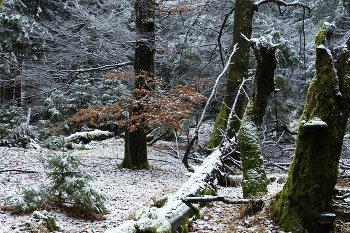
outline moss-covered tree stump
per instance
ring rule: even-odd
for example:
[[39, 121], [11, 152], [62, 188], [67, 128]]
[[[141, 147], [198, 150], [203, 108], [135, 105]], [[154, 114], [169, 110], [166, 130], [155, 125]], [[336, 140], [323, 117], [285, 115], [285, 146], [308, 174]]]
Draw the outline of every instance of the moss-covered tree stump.
[[244, 197], [254, 196], [258, 194], [267, 192], [267, 185], [268, 183], [264, 166], [260, 142], [259, 135], [259, 129], [262, 123], [268, 98], [275, 89], [274, 77], [274, 73], [277, 64], [275, 56], [275, 51], [279, 45], [272, 44], [272, 37], [266, 38], [262, 36], [259, 40], [255, 39], [249, 40], [248, 38], [244, 37], [249, 42], [255, 53], [255, 55], [258, 65], [255, 77], [253, 92], [245, 111], [239, 132], [239, 141], [242, 159], [243, 177], [242, 187]]
[[303, 113], [300, 119], [296, 147], [295, 156], [288, 172], [289, 177], [278, 199], [274, 205], [274, 211], [277, 215], [280, 226], [288, 231], [297, 232], [304, 232], [304, 228], [311, 232], [321, 232], [326, 231], [325, 224], [321, 224], [318, 218], [323, 212], [332, 212], [332, 197], [335, 184], [337, 180], [339, 160], [341, 153], [343, 141], [349, 114], [350, 88], [350, 70], [348, 58], [350, 57], [350, 44], [347, 38], [347, 44], [342, 46], [341, 53], [335, 57], [339, 63], [338, 73], [334, 68], [332, 55], [328, 47], [330, 37], [334, 28], [333, 24], [325, 23], [316, 35], [316, 72], [308, 90], [307, 98]]

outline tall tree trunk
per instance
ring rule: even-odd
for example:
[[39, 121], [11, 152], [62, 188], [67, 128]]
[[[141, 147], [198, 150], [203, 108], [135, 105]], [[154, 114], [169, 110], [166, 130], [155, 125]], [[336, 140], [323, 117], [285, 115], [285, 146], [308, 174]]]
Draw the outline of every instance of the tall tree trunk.
[[325, 226], [319, 223], [318, 216], [324, 212], [332, 212], [332, 197], [338, 174], [338, 168], [345, 131], [349, 114], [350, 98], [350, 66], [349, 62], [350, 52], [350, 41], [347, 37], [346, 45], [342, 47], [340, 56], [336, 55], [338, 62], [338, 76], [335, 69], [332, 56], [329, 48], [329, 40], [335, 25], [325, 23], [316, 35], [316, 72], [308, 90], [307, 98], [303, 113], [300, 119], [296, 145], [295, 156], [288, 172], [289, 177], [278, 199], [274, 205], [274, 212], [277, 214], [279, 223], [286, 231], [303, 232], [305, 227], [310, 232], [318, 232], [325, 231]]
[[277, 63], [275, 56], [275, 51], [279, 45], [272, 44], [272, 37], [269, 37], [270, 42], [264, 37], [262, 37], [258, 40], [254, 39], [250, 40], [251, 45], [254, 50], [258, 65], [255, 77], [254, 89], [244, 114], [239, 133], [239, 141], [242, 159], [243, 177], [242, 187], [244, 197], [254, 196], [260, 193], [265, 193], [267, 190], [267, 185], [268, 183], [266, 173], [264, 166], [259, 135], [259, 129], [263, 121], [268, 98], [275, 89], [274, 77], [274, 73]]
[[[241, 33], [249, 38], [251, 37], [252, 31], [252, 21], [254, 13], [257, 9], [258, 6], [254, 3], [254, 0], [237, 0], [235, 4], [234, 20], [233, 33], [232, 45], [238, 44], [238, 51], [233, 55], [229, 69], [229, 76], [227, 82], [223, 101], [220, 112], [216, 120], [208, 147], [217, 147], [220, 143], [222, 139], [219, 129], [226, 130], [227, 122], [237, 91], [244, 78], [247, 78], [248, 74], [249, 57], [250, 49], [249, 43], [240, 37]], [[234, 133], [239, 131], [240, 124], [240, 120], [235, 117], [230, 124], [230, 130], [228, 131], [228, 135], [231, 139]], [[245, 103], [243, 95], [237, 103], [235, 109], [236, 115], [241, 119], [244, 113]]]
[[[155, 64], [154, 60], [155, 54], [155, 32], [154, 11], [152, 7], [155, 5], [154, 0], [136, 0], [134, 4], [136, 19], [136, 31], [137, 39], [135, 51], [134, 69], [136, 77], [138, 77], [135, 81], [135, 89], [143, 89], [147, 83], [144, 74], [150, 77], [155, 73]], [[124, 159], [121, 166], [127, 168], [148, 169], [149, 167], [147, 159], [147, 140], [145, 130], [147, 126], [143, 124], [141, 118], [141, 125], [137, 129], [130, 132], [128, 130], [125, 135], [125, 152]], [[131, 110], [130, 115], [137, 115], [143, 112], [142, 105], [138, 105]], [[142, 95], [136, 93], [135, 96], [136, 100], [141, 99]]]

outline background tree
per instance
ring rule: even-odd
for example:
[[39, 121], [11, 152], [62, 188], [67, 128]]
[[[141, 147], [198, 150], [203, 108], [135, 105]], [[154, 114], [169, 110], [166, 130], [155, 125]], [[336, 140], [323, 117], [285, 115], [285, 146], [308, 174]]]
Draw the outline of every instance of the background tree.
[[[135, 89], [148, 89], [146, 77], [141, 72], [149, 73], [151, 76], [155, 74], [155, 24], [154, 17], [155, 13], [153, 7], [156, 3], [152, 0], [136, 0], [134, 4], [136, 19], [135, 23], [136, 27], [136, 42], [134, 64], [134, 68], [136, 77], [135, 82]], [[125, 138], [125, 152], [124, 159], [121, 166], [127, 168], [148, 169], [149, 167], [147, 159], [147, 144], [146, 131], [144, 121], [145, 120], [141, 117], [138, 122], [133, 122], [133, 124], [139, 124], [141, 125], [134, 130], [126, 131]], [[136, 103], [134, 107], [133, 105], [130, 114], [131, 116], [140, 114], [144, 111], [141, 104]], [[135, 99], [141, 101], [144, 96], [142, 93], [136, 93]]]
[[[239, 37], [241, 32], [244, 35], [249, 39], [252, 34], [254, 12], [257, 11], [259, 6], [271, 2], [276, 3], [279, 7], [280, 5], [287, 6], [301, 6], [310, 10], [311, 9], [298, 2], [286, 3], [283, 1], [260, 1], [256, 2], [253, 0], [243, 0], [235, 2], [234, 13], [233, 38], [233, 44], [238, 43], [238, 51], [232, 59], [232, 65], [230, 66], [229, 73], [224, 96], [220, 112], [216, 120], [208, 147], [217, 147], [221, 141], [220, 130], [218, 130], [227, 124], [228, 118], [235, 94], [237, 91], [244, 78], [247, 78], [248, 74], [250, 49], [248, 42]], [[228, 132], [228, 136], [232, 137], [234, 133], [238, 132], [240, 124], [245, 108], [244, 98], [240, 98], [240, 100], [236, 105], [235, 110], [235, 117], [230, 124], [231, 128]]]
[[312, 232], [319, 232], [323, 227], [318, 221], [318, 216], [324, 212], [332, 212], [332, 197], [335, 185], [337, 181], [339, 161], [343, 143], [343, 139], [347, 125], [350, 108], [350, 97], [349, 93], [350, 83], [350, 68], [347, 60], [349, 56], [350, 42], [349, 35], [343, 40], [334, 57], [339, 67], [334, 67], [333, 57], [329, 48], [330, 44], [330, 39], [334, 30], [334, 24], [325, 23], [316, 35], [316, 70], [314, 78], [310, 85], [303, 113], [300, 119], [296, 147], [295, 156], [288, 172], [289, 177], [277, 201], [274, 206], [274, 211], [278, 214], [279, 223], [285, 230], [296, 232], [300, 232], [305, 228]]
[[[216, 120], [208, 147], [215, 147], [219, 145], [222, 139], [219, 129], [225, 129], [227, 124], [228, 119], [235, 96], [239, 86], [242, 82], [244, 78], [248, 78], [249, 57], [250, 47], [248, 42], [241, 38], [241, 33], [248, 38], [251, 38], [252, 30], [252, 22], [254, 13], [258, 8], [254, 0], [244, 0], [242, 1], [236, 1], [234, 9], [234, 19], [232, 44], [238, 44], [238, 49], [231, 59], [231, 63], [229, 70], [223, 102], [221, 106], [220, 112]], [[245, 105], [243, 97], [240, 97], [238, 102], [234, 110], [235, 114], [233, 119], [230, 123], [230, 130], [228, 131], [228, 135], [231, 139], [235, 133], [238, 132], [240, 124], [244, 111]]]

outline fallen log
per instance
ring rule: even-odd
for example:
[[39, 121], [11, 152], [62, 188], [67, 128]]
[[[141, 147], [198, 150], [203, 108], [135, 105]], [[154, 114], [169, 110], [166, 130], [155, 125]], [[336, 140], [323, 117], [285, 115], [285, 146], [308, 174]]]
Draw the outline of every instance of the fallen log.
[[198, 210], [193, 206], [182, 202], [182, 200], [189, 197], [194, 197], [201, 196], [204, 190], [214, 178], [214, 174], [219, 173], [222, 163], [220, 159], [221, 153], [219, 150], [215, 150], [203, 163], [200, 167], [196, 168], [194, 173], [192, 175], [176, 193], [167, 197], [167, 200], [164, 206], [160, 208], [152, 208], [141, 215], [138, 221], [129, 220], [120, 225], [116, 228], [106, 230], [105, 233], [136, 232], [156, 232], [167, 233], [169, 232], [174, 233], [180, 230], [188, 218], [191, 218]]
[[288, 169], [287, 169], [283, 167], [282, 166], [282, 165], [275, 163], [267, 163], [266, 166], [274, 166], [286, 172], [288, 172]]
[[114, 136], [113, 133], [112, 133], [108, 131], [103, 131], [96, 129], [96, 130], [88, 132], [79, 132], [72, 134], [66, 138], [67, 141], [71, 141], [75, 143], [77, 143], [82, 142], [86, 144], [93, 140], [104, 140], [110, 138]]
[[187, 197], [182, 199], [183, 202], [187, 204], [188, 203], [206, 202], [219, 201], [230, 204], [249, 204], [251, 203], [262, 204], [267, 200], [263, 199], [232, 199], [226, 198], [222, 196], [213, 196], [207, 195], [203, 197]]

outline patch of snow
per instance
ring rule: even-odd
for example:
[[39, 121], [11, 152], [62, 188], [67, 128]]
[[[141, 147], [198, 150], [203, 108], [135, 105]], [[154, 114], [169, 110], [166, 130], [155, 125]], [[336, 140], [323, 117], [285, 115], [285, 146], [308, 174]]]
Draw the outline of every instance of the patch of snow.
[[322, 127], [326, 128], [327, 127], [327, 123], [323, 121], [319, 118], [318, 117], [314, 117], [314, 118], [305, 123], [304, 126], [309, 127], [314, 127], [314, 126], [318, 127]]

